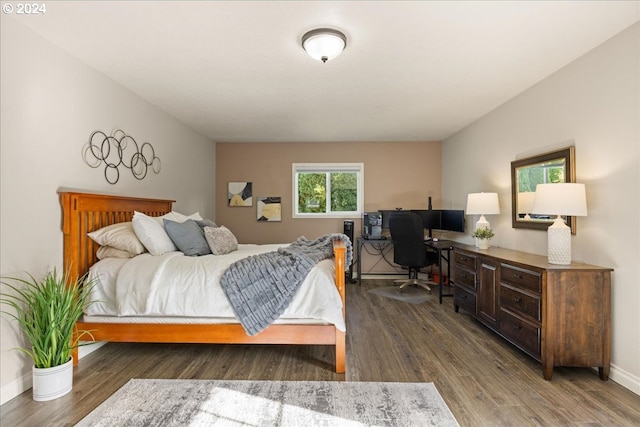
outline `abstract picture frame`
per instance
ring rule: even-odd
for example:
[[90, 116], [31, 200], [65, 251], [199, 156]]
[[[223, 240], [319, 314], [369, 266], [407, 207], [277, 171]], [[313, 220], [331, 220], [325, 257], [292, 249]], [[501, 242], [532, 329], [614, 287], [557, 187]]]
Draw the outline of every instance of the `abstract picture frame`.
[[252, 182], [228, 182], [228, 207], [236, 207], [253, 206], [252, 187]]
[[279, 196], [272, 196], [270, 197], [256, 197], [257, 205], [257, 222], [281, 222], [282, 218], [281, 197]]

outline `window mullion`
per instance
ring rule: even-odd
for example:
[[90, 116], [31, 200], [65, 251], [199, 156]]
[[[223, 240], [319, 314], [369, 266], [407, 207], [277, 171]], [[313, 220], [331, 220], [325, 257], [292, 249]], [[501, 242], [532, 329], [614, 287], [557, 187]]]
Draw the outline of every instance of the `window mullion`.
[[331, 172], [327, 172], [325, 176], [325, 184], [326, 192], [325, 197], [326, 209], [326, 213], [332, 213], [331, 202]]

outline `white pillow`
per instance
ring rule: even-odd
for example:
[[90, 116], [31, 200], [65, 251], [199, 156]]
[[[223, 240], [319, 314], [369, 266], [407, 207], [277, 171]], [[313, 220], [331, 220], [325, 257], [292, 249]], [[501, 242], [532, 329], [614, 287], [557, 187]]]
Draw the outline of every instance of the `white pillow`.
[[132, 253], [124, 250], [121, 250], [111, 246], [100, 246], [98, 250], [96, 255], [99, 260], [102, 260], [108, 258], [131, 258], [136, 255]]
[[222, 255], [237, 250], [238, 246], [238, 243], [236, 238], [231, 231], [224, 226], [216, 227], [206, 226], [204, 229], [205, 238], [211, 250], [212, 254], [217, 255]]
[[178, 249], [164, 229], [163, 218], [177, 222], [183, 222], [189, 219], [198, 220], [203, 220], [198, 212], [191, 215], [186, 215], [173, 211], [159, 217], [152, 217], [140, 212], [134, 211], [134, 215], [132, 221], [134, 232], [147, 250], [153, 255], [161, 255], [168, 252], [178, 251]]
[[171, 212], [161, 217], [152, 217], [140, 212], [135, 211], [132, 221], [133, 229], [141, 242], [151, 255], [161, 255], [168, 252], [172, 252], [178, 250], [164, 229], [162, 219], [171, 215]]
[[172, 212], [165, 214], [162, 218], [170, 220], [177, 222], [184, 222], [189, 219], [196, 220], [203, 220], [203, 219], [199, 213], [199, 212], [189, 215], [185, 215], [178, 212], [172, 211]]
[[117, 249], [128, 252], [135, 255], [145, 252], [145, 247], [139, 239], [134, 231], [132, 222], [123, 222], [121, 223], [113, 224], [88, 233], [88, 236], [97, 243], [102, 246], [110, 246]]

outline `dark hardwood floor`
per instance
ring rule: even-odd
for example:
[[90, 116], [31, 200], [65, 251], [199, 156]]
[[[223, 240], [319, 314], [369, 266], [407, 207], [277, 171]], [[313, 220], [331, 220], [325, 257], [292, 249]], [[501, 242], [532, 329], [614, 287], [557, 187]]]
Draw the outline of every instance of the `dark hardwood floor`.
[[640, 397], [612, 381], [600, 381], [595, 370], [580, 368], [556, 368], [552, 382], [543, 380], [540, 365], [464, 314], [454, 312], [450, 297], [440, 306], [436, 297], [424, 304], [413, 305], [370, 294], [366, 290], [389, 283], [381, 280], [364, 280], [361, 286], [349, 284], [347, 290], [347, 374], [340, 375], [333, 373], [333, 348], [321, 346], [257, 346], [142, 344], [110, 344], [82, 359], [74, 374], [74, 388], [70, 394], [51, 402], [34, 402], [30, 390], [1, 406], [0, 426], [59, 426], [75, 424], [131, 378], [183, 378], [206, 379], [370, 381], [415, 382], [433, 382], [462, 426], [640, 426]]

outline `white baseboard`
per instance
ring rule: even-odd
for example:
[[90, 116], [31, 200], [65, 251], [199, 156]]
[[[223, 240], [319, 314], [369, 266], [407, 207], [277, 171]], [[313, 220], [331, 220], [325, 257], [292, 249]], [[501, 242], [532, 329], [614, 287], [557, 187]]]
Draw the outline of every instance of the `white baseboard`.
[[0, 390], [0, 405], [2, 405], [16, 397], [32, 387], [32, 373], [30, 372], [21, 377], [3, 386]]
[[107, 342], [105, 341], [100, 341], [102, 342], [98, 342], [81, 346], [78, 350], [78, 355], [79, 359], [81, 359], [86, 356], [102, 347], [103, 346], [107, 344]]
[[[32, 373], [28, 372], [19, 378], [3, 386], [0, 390], [0, 406], [23, 393], [31, 388], [32, 388]], [[98, 342], [91, 344], [82, 346], [79, 348], [78, 357], [81, 359], [94, 351], [95, 351], [106, 344], [106, 342]]]
[[[407, 274], [400, 274], [402, 273], [395, 274], [391, 273], [385, 274], [378, 274], [374, 273], [370, 274], [366, 274], [362, 273], [362, 279], [385, 279], [389, 280], [393, 279], [397, 279], [408, 278]], [[357, 274], [354, 274], [354, 278], [357, 279]]]
[[[407, 279], [409, 275], [405, 272], [400, 272], [396, 273], [391, 272], [387, 273], [362, 273], [362, 279], [380, 279], [384, 280]], [[427, 280], [430, 278], [428, 273], [419, 272], [419, 279]], [[356, 281], [358, 277], [357, 273], [353, 273], [353, 277]]]
[[640, 396], [640, 378], [629, 373], [619, 368], [612, 364], [610, 370], [609, 379], [615, 382], [628, 389], [634, 393]]

